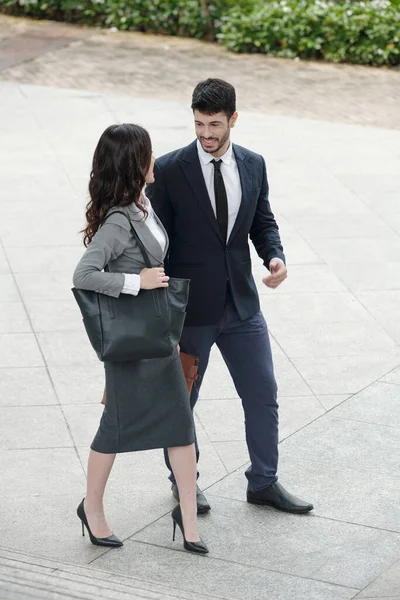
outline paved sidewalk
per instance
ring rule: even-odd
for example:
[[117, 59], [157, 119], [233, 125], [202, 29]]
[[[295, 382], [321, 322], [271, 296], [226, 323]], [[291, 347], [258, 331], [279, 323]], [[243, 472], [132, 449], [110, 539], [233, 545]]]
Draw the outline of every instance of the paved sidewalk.
[[[91, 155], [101, 131], [113, 121], [138, 121], [150, 129], [156, 155], [192, 141], [193, 134], [187, 102], [163, 100], [157, 97], [105, 93], [4, 81], [0, 83], [0, 171], [1, 175], [0, 264], [0, 546], [9, 552], [0, 551], [0, 598], [31, 598], [124, 598], [120, 587], [112, 588], [110, 582], [125, 586], [126, 598], [147, 597], [246, 600], [334, 600], [400, 598], [400, 147], [400, 132], [388, 129], [311, 120], [242, 110], [233, 140], [263, 153], [269, 170], [272, 204], [280, 225], [289, 264], [289, 279], [275, 293], [261, 286], [263, 269], [254, 255], [254, 271], [271, 334], [280, 395], [281, 417], [280, 477], [284, 486], [315, 503], [315, 512], [303, 518], [249, 505], [245, 501], [247, 455], [240, 402], [218, 352], [214, 352], [195, 415], [202, 452], [200, 483], [212, 505], [212, 512], [200, 520], [201, 533], [212, 551], [206, 558], [184, 554], [180, 541], [172, 542], [170, 513], [173, 504], [160, 451], [118, 456], [105, 499], [110, 522], [125, 544], [122, 549], [109, 551], [92, 546], [81, 535], [75, 509], [84, 494], [87, 450], [101, 414], [102, 367], [87, 342], [70, 289], [72, 271], [82, 251], [80, 238]], [[137, 591], [137, 579], [146, 582], [143, 593]], [[33, 582], [29, 590], [20, 585], [28, 577]], [[60, 591], [63, 580], [71, 580], [71, 587]], [[37, 576], [26, 575], [27, 563]]]
[[[85, 28], [46, 21], [36, 21], [0, 16], [0, 55], [5, 53], [8, 60], [0, 61], [1, 78], [11, 81], [101, 92], [124, 94], [187, 103], [195, 82], [210, 76], [226, 78], [237, 87], [240, 110], [336, 122], [355, 123], [400, 129], [400, 69], [373, 68], [279, 59], [257, 55], [240, 55], [229, 52], [221, 46], [196, 40]], [[23, 59], [30, 51], [32, 60]]]

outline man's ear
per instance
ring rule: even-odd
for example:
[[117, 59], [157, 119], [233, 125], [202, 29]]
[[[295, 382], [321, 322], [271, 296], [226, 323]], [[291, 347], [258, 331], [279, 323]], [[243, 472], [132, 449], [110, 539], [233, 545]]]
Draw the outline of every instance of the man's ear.
[[237, 111], [232, 115], [232, 116], [229, 122], [230, 129], [231, 127], [232, 129], [235, 125], [237, 121], [239, 115]]

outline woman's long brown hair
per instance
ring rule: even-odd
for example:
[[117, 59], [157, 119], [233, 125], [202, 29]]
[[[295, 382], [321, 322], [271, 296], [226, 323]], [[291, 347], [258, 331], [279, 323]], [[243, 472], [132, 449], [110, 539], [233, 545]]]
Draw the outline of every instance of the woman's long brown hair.
[[122, 124], [109, 126], [101, 136], [94, 153], [90, 177], [89, 188], [90, 199], [86, 207], [87, 226], [83, 230], [85, 247], [89, 244], [97, 231], [110, 208], [117, 206], [127, 206], [134, 203], [147, 217], [147, 211], [141, 200], [141, 196], [145, 183], [145, 179], [151, 163], [152, 151], [150, 136], [144, 128], [134, 124]]

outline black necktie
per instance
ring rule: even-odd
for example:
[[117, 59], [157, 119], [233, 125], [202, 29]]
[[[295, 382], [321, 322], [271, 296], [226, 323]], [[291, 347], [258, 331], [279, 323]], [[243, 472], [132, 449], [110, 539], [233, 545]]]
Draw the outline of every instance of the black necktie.
[[216, 207], [216, 218], [223, 238], [225, 242], [227, 241], [228, 221], [228, 204], [226, 190], [222, 173], [221, 172], [221, 161], [212, 160], [211, 162], [214, 166], [214, 187]]

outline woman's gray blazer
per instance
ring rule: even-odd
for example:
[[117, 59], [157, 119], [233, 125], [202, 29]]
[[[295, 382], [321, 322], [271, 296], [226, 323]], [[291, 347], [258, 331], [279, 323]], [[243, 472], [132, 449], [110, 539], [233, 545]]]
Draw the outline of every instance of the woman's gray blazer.
[[[159, 225], [164, 232], [167, 242], [164, 253], [160, 245], [147, 226], [136, 207], [117, 207], [109, 211], [109, 216], [103, 226], [99, 229], [76, 268], [73, 277], [73, 283], [76, 288], [96, 291], [114, 297], [118, 297], [124, 286], [124, 278], [123, 273], [132, 273], [139, 274], [146, 266], [139, 246], [130, 229], [128, 220], [121, 214], [111, 214], [117, 210], [126, 214], [147, 251], [153, 267], [157, 267], [163, 264], [164, 259], [168, 251], [168, 236], [161, 222], [155, 214], [154, 215]], [[102, 272], [107, 264], [110, 272]]]

